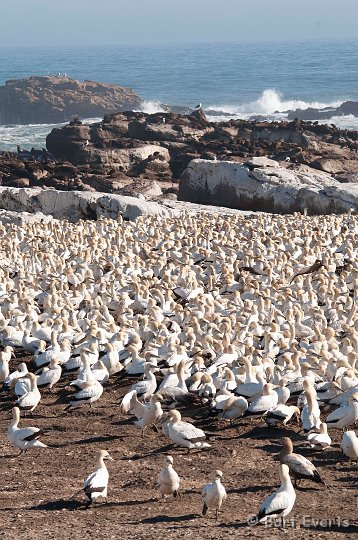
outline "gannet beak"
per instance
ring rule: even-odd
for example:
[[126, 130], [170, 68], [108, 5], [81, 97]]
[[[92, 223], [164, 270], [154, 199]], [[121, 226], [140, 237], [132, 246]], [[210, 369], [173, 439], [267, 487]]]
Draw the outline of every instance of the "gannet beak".
[[112, 461], [115, 461], [115, 459], [110, 456], [107, 456], [107, 460], [108, 459]]

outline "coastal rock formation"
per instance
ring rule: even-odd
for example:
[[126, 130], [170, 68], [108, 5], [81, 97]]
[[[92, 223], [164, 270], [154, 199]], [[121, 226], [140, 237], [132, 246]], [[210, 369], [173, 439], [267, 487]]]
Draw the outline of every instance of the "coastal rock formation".
[[321, 109], [310, 107], [306, 109], [298, 109], [291, 111], [287, 114], [288, 119], [294, 119], [296, 118], [304, 120], [326, 120], [330, 119], [335, 116], [341, 116], [350, 115], [358, 117], [358, 102], [354, 101], [346, 101], [339, 106], [334, 108], [330, 107], [325, 107]]
[[131, 89], [115, 85], [90, 81], [80, 81], [72, 79], [65, 76], [34, 76], [22, 79], [6, 81], [5, 86], [0, 86], [0, 124], [23, 124], [56, 123], [69, 121], [74, 115], [82, 118], [95, 117], [100, 117], [107, 113], [135, 108], [140, 105], [142, 99]]
[[[71, 124], [60, 129], [55, 129], [47, 136], [47, 148], [56, 158], [69, 160], [76, 165], [87, 165], [122, 171], [129, 176], [138, 176], [138, 169], [142, 178], [153, 178], [153, 173], [165, 180], [177, 180], [193, 158], [214, 159], [241, 162], [253, 156], [266, 156], [282, 162], [288, 161], [292, 164], [303, 164], [331, 173], [339, 180], [341, 174], [343, 182], [349, 173], [358, 170], [358, 133], [323, 125], [317, 125], [296, 120], [292, 122], [253, 122], [241, 120], [233, 120], [217, 123], [208, 122], [203, 114], [196, 111], [189, 115], [181, 115], [173, 113], [158, 113], [149, 115], [144, 113], [134, 112], [117, 113], [105, 116], [102, 122], [87, 126]], [[149, 146], [148, 151], [152, 167], [144, 159], [139, 164], [138, 148]], [[159, 158], [162, 163], [159, 171], [158, 160], [153, 170], [154, 162]]]
[[191, 214], [199, 214], [203, 212], [218, 215], [235, 215], [238, 211], [234, 209], [195, 204], [188, 202], [165, 199], [159, 202], [146, 201], [141, 196], [136, 198], [102, 193], [90, 193], [74, 191], [66, 192], [49, 189], [34, 188], [30, 189], [8, 188], [0, 187], [0, 222], [20, 224], [40, 222], [47, 222], [53, 219], [67, 219], [72, 222], [81, 219], [96, 219], [102, 216], [114, 219], [121, 217], [125, 220], [131, 221], [142, 215], [177, 216], [184, 213]]
[[0, 187], [0, 208], [13, 212], [40, 213], [58, 218], [64, 218], [73, 221], [80, 219], [95, 219], [101, 216], [117, 219], [120, 215], [126, 220], [133, 220], [139, 216], [151, 214], [160, 215], [168, 215], [173, 212], [164, 206], [154, 202], [148, 202], [141, 198], [128, 197], [115, 195], [108, 195], [98, 192], [59, 191], [52, 189], [32, 188], [33, 189], [6, 188]]
[[87, 191], [129, 196], [141, 195], [148, 200], [175, 199], [178, 193], [180, 177], [192, 160], [200, 159], [238, 164], [247, 162], [253, 157], [267, 157], [276, 161], [292, 174], [303, 175], [320, 171], [340, 182], [353, 184], [357, 181], [358, 161], [358, 133], [300, 121], [274, 123], [237, 120], [218, 123], [208, 122], [201, 110], [188, 115], [165, 113], [148, 114], [137, 112], [121, 112], [105, 115], [103, 121], [95, 124], [85, 125], [78, 121], [72, 121], [61, 129], [54, 129], [47, 137], [48, 151], [22, 151], [17, 154], [6, 153], [0, 154], [0, 181], [2, 186], [29, 187], [47, 187], [65, 191]]
[[358, 184], [342, 184], [324, 172], [313, 171], [294, 171], [281, 167], [277, 161], [265, 158], [254, 158], [242, 164], [225, 161], [219, 162], [215, 161], [193, 160], [180, 178], [179, 199], [202, 204], [215, 204], [245, 210], [257, 210], [276, 213], [282, 213], [303, 212], [306, 208], [308, 213], [315, 214], [342, 213], [351, 209], [358, 211]]

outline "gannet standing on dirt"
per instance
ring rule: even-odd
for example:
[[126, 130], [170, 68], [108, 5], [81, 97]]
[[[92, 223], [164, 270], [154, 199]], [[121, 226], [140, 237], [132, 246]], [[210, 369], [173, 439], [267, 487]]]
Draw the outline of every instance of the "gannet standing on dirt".
[[4, 348], [4, 349], [0, 354], [0, 382], [4, 383], [5, 379], [6, 380], [9, 375], [9, 364], [11, 357], [13, 353], [13, 348], [8, 346]]
[[259, 523], [264, 523], [269, 519], [283, 518], [291, 512], [296, 499], [296, 494], [291, 481], [289, 473], [289, 467], [284, 464], [280, 464], [279, 473], [280, 475], [281, 485], [279, 489], [273, 493], [263, 502], [254, 522]]
[[96, 402], [101, 396], [103, 392], [103, 386], [96, 380], [88, 381], [83, 383], [81, 390], [74, 395], [67, 398], [67, 402], [69, 398], [70, 399], [69, 403], [65, 410], [79, 407], [84, 404], [89, 404], [92, 408], [92, 403]]
[[321, 483], [325, 484], [324, 480], [321, 477], [313, 463], [303, 456], [299, 454], [293, 453], [293, 445], [291, 439], [287, 437], [283, 437], [282, 440], [283, 447], [279, 455], [280, 462], [288, 466], [290, 473], [294, 478], [295, 484], [302, 479], [307, 479], [317, 483]]
[[199, 449], [208, 448], [212, 445], [205, 442], [206, 438], [204, 431], [187, 422], [181, 421], [181, 416], [180, 412], [174, 409], [168, 413], [168, 417], [163, 424], [163, 429], [166, 435], [176, 444], [183, 447], [188, 448], [188, 451], [193, 448]]
[[137, 419], [134, 423], [141, 428], [142, 432], [142, 437], [144, 437], [144, 431], [149, 425], [154, 425], [156, 421], [160, 419], [163, 414], [163, 411], [161, 405], [161, 401], [164, 401], [160, 394], [156, 394], [152, 395], [150, 399], [149, 404], [143, 404], [138, 401], [136, 393], [134, 393], [130, 401], [130, 408], [129, 412], [137, 417]]
[[344, 455], [350, 459], [357, 462], [358, 460], [358, 439], [354, 431], [347, 431], [343, 433], [343, 437], [341, 442], [340, 447]]
[[57, 358], [52, 358], [50, 362], [49, 367], [44, 367], [41, 373], [37, 378], [37, 386], [41, 388], [46, 387], [51, 390], [54, 385], [59, 381], [61, 377], [62, 369], [58, 362]]
[[348, 400], [348, 404], [340, 407], [329, 414], [326, 420], [327, 426], [329, 428], [343, 429], [352, 425], [358, 420], [358, 392], [354, 392]]
[[227, 497], [226, 491], [224, 487], [221, 483], [221, 479], [223, 478], [223, 474], [220, 470], [216, 470], [213, 474], [213, 481], [205, 485], [202, 492], [203, 498], [203, 506], [202, 515], [205, 516], [208, 510], [215, 510], [215, 516], [216, 522], [218, 518], [218, 514], [221, 508], [223, 501], [225, 501]]
[[176, 499], [176, 497], [180, 496], [179, 490], [180, 482], [180, 478], [176, 471], [174, 470], [173, 465], [173, 457], [169, 455], [164, 458], [164, 466], [158, 474], [157, 483], [160, 493], [163, 498], [168, 495], [173, 495]]
[[320, 433], [311, 433], [307, 435], [307, 440], [312, 448], [317, 450], [321, 450], [326, 448], [330, 446], [332, 442], [327, 430], [327, 423], [320, 423]]
[[97, 455], [96, 470], [85, 479], [83, 485], [83, 489], [88, 499], [86, 506], [88, 507], [90, 505], [99, 497], [107, 498], [107, 490], [108, 486], [109, 474], [106, 466], [103, 460], [107, 460], [115, 461], [109, 454], [106, 450], [100, 450]]
[[30, 411], [30, 412], [34, 410], [40, 401], [41, 395], [37, 387], [37, 379], [34, 374], [29, 372], [23, 377], [30, 381], [30, 390], [25, 394], [20, 397], [16, 402], [20, 409], [26, 410]]
[[144, 380], [138, 382], [132, 385], [131, 389], [123, 398], [121, 404], [121, 409], [123, 413], [128, 413], [130, 406], [130, 402], [133, 395], [141, 396], [145, 399], [151, 396], [155, 391], [157, 387], [156, 377], [154, 373], [160, 369], [154, 364], [148, 362], [145, 364], [144, 371]]
[[18, 407], [13, 407], [12, 412], [13, 419], [10, 423], [7, 433], [10, 444], [20, 449], [19, 455], [26, 451], [28, 448], [39, 447], [48, 447], [44, 444], [38, 440], [40, 436], [44, 434], [44, 430], [34, 427], [18, 428], [18, 424], [20, 420], [20, 411]]

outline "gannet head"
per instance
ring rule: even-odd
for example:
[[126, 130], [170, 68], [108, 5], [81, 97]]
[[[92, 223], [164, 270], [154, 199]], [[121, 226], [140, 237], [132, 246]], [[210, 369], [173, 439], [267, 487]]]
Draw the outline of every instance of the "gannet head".
[[105, 460], [105, 459], [109, 460], [114, 461], [114, 460], [106, 450], [99, 450], [98, 454], [98, 458]]
[[282, 437], [282, 446], [283, 444], [282, 452], [283, 450], [285, 454], [289, 453], [289, 454], [293, 452], [293, 447], [292, 440], [288, 437]]
[[174, 423], [178, 422], [181, 420], [181, 416], [180, 412], [174, 409], [170, 411], [168, 416], [170, 421]]
[[167, 465], [173, 464], [173, 457], [170, 455], [169, 455], [164, 458], [164, 464]]

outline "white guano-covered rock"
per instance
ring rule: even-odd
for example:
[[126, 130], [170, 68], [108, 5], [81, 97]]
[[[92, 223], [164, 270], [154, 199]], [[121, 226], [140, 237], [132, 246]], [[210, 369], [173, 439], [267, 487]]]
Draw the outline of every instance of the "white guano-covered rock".
[[38, 212], [58, 218], [64, 218], [73, 221], [80, 219], [95, 219], [101, 216], [116, 219], [120, 215], [127, 220], [133, 220], [142, 215], [160, 215], [167, 216], [173, 214], [173, 210], [157, 203], [137, 198], [118, 195], [110, 195], [98, 192], [60, 191], [51, 189], [0, 187], [0, 209], [16, 212], [26, 212], [33, 213]]
[[342, 184], [326, 173], [312, 169], [308, 171], [298, 171], [281, 167], [276, 161], [259, 157], [242, 164], [234, 162], [224, 161], [192, 160], [180, 179], [179, 199], [195, 203], [225, 206], [230, 208], [278, 213], [291, 213], [297, 211], [301, 212], [306, 208], [309, 213], [316, 214], [343, 213], [350, 209], [358, 210], [358, 183]]

